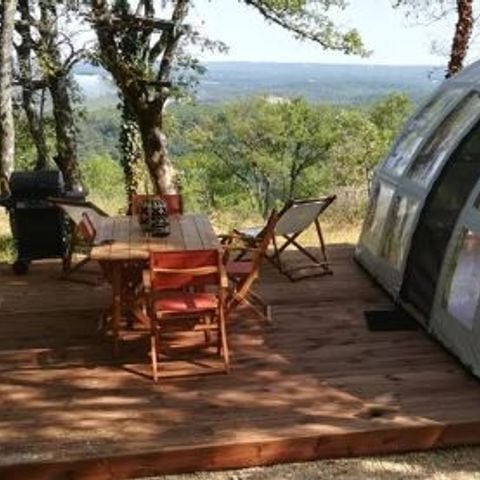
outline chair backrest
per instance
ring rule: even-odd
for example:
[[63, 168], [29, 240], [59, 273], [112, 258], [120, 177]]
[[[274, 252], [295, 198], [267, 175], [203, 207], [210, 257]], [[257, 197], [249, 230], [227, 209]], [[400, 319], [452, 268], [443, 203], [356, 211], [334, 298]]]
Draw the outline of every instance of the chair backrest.
[[261, 265], [265, 257], [265, 254], [272, 239], [274, 234], [275, 228], [279, 218], [279, 215], [274, 209], [268, 219], [266, 224], [258, 238], [259, 239], [250, 263], [251, 269], [247, 276], [237, 283], [235, 295], [231, 301], [230, 308], [234, 307], [238, 304], [240, 299], [245, 298], [255, 282], [258, 278]]
[[102, 219], [108, 217], [108, 214], [106, 213], [97, 206], [91, 202], [79, 201], [56, 198], [49, 199], [70, 218], [77, 227], [82, 220], [83, 213], [87, 214], [91, 222], [98, 225]]
[[272, 239], [277, 225], [280, 218], [280, 214], [275, 210], [273, 210], [270, 215], [266, 223], [261, 232], [257, 238], [257, 246], [255, 252], [253, 252], [252, 263], [257, 266], [257, 272], [265, 256], [265, 254]]
[[337, 197], [333, 195], [324, 198], [308, 200], [297, 200], [288, 202], [279, 214], [279, 218], [275, 229], [275, 234], [280, 235], [292, 235], [302, 232], [308, 228], [328, 207]]
[[131, 215], [138, 215], [143, 201], [147, 199], [159, 199], [164, 201], [166, 205], [168, 214], [171, 215], [179, 215], [183, 214], [183, 196], [179, 194], [153, 195], [141, 194], [137, 194], [132, 196], [131, 208]]
[[84, 212], [82, 214], [82, 218], [78, 225], [78, 229], [80, 233], [83, 238], [89, 245], [93, 245], [97, 232], [88, 214]]
[[223, 252], [219, 249], [212, 249], [208, 250], [172, 251], [150, 252], [150, 277], [152, 290], [156, 291], [175, 290], [191, 286], [210, 286], [227, 287], [228, 283], [223, 262]]
[[169, 215], [181, 215], [184, 213], [183, 196], [180, 194], [167, 194], [162, 196], [162, 198], [165, 202], [167, 207], [167, 211]]

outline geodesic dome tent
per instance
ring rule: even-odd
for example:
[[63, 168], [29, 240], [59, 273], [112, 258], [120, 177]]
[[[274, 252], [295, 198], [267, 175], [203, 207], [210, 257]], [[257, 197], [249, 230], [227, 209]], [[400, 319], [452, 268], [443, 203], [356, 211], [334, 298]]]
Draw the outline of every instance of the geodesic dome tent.
[[355, 257], [392, 297], [408, 311], [478, 376], [480, 376], [480, 62], [476, 62], [454, 78], [444, 82], [410, 120], [386, 159], [376, 172], [369, 207]]

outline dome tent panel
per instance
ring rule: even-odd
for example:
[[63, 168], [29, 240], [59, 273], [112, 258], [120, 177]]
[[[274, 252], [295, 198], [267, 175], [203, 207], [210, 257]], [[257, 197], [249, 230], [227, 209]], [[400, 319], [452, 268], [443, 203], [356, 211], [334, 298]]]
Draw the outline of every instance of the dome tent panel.
[[383, 255], [389, 264], [399, 271], [406, 258], [408, 239], [411, 235], [419, 206], [419, 202], [415, 199], [404, 196], [396, 195], [394, 199], [390, 216], [387, 223]]
[[437, 91], [413, 117], [408, 123], [403, 133], [401, 133], [385, 162], [382, 169], [396, 176], [402, 175], [410, 164], [414, 154], [427, 137], [429, 132], [438, 120], [443, 118], [446, 114], [457, 102], [464, 93], [464, 90], [460, 88], [452, 88], [450, 89]]
[[378, 254], [383, 236], [383, 231], [390, 206], [395, 191], [394, 187], [386, 183], [380, 181], [375, 184], [375, 189], [371, 197], [371, 204], [369, 208], [369, 212], [364, 223], [363, 233], [362, 234], [363, 242], [368, 246], [369, 250]]
[[426, 187], [431, 183], [450, 151], [453, 144], [458, 143], [459, 138], [463, 136], [465, 131], [470, 129], [473, 123], [478, 116], [480, 109], [480, 97], [479, 93], [474, 91], [470, 93], [461, 100], [450, 114], [446, 117], [415, 158], [408, 171], [407, 176], [415, 182]]
[[442, 304], [448, 313], [470, 331], [473, 329], [476, 309], [480, 299], [480, 232], [476, 232], [469, 229], [463, 228], [460, 238], [457, 242], [457, 246], [453, 257], [452, 262], [448, 262], [449, 269], [447, 285], [442, 293]]
[[449, 245], [442, 268], [431, 317], [430, 331], [468, 367], [478, 376], [480, 376], [480, 212], [474, 203], [479, 199], [480, 186], [479, 180], [461, 214]]
[[[376, 204], [372, 201], [357, 249], [356, 256], [359, 261], [395, 299], [398, 299], [403, 283], [404, 273], [412, 239], [426, 199], [430, 192], [432, 183], [441, 174], [443, 167], [448, 161], [456, 147], [479, 117], [480, 111], [480, 96], [469, 87], [459, 86], [450, 80], [445, 83], [413, 118], [408, 125], [406, 131], [410, 131], [412, 125], [421, 124], [424, 130], [419, 134], [421, 139], [412, 157], [402, 162], [407, 166], [400, 177], [390, 170], [392, 156], [399, 157], [399, 146], [406, 134], [401, 134], [391, 153], [376, 174], [374, 185], [379, 182], [389, 184], [395, 191], [387, 213], [382, 216], [384, 224], [376, 223], [378, 236], [374, 250], [368, 236], [370, 235], [368, 219], [375, 215]], [[400, 231], [402, 246], [400, 250], [392, 253], [392, 230]], [[432, 126], [426, 126], [421, 119], [432, 119]], [[398, 207], [410, 206], [406, 212], [397, 211]], [[423, 173], [417, 177], [413, 171]], [[439, 116], [434, 119], [433, 112]], [[447, 100], [440, 100], [445, 95]], [[424, 175], [428, 181], [423, 180]]]

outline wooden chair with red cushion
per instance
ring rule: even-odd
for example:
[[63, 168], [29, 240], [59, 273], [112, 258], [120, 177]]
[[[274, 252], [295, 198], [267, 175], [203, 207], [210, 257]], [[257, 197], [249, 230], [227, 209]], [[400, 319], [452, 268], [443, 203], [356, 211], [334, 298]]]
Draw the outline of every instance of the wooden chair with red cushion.
[[[275, 227], [278, 221], [279, 217], [276, 211], [273, 211], [270, 216], [262, 232], [257, 236], [256, 243], [247, 245], [243, 243], [239, 245], [235, 243], [236, 237], [235, 232], [225, 237], [223, 242], [226, 246], [227, 256], [233, 251], [237, 251], [236, 259], [226, 261], [227, 275], [234, 285], [227, 303], [227, 309], [230, 311], [244, 304], [248, 306], [261, 318], [271, 324], [271, 309], [255, 291], [253, 287], [259, 276], [262, 263], [274, 234]], [[243, 259], [248, 255], [248, 260]]]
[[132, 196], [131, 205], [131, 215], [137, 215], [139, 214], [142, 202], [147, 199], [160, 199], [164, 201], [166, 205], [168, 214], [171, 215], [182, 215], [184, 211], [183, 200], [183, 196], [180, 194], [151, 195], [144, 194], [137, 194]]
[[226, 304], [228, 281], [223, 263], [223, 252], [218, 249], [213, 250], [152, 252], [150, 256], [150, 269], [144, 272], [144, 289], [147, 307], [147, 314], [150, 321], [151, 357], [154, 382], [158, 380], [158, 369], [161, 335], [169, 329], [183, 329], [204, 332], [207, 345], [212, 331], [217, 334], [217, 353], [223, 357], [224, 368], [227, 373], [230, 367], [226, 327]]

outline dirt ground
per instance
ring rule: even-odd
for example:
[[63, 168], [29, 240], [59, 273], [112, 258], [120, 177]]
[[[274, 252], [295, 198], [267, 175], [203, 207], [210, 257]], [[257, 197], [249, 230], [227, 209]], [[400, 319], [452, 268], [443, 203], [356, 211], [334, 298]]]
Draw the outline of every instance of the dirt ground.
[[356, 479], [385, 480], [480, 480], [480, 447], [472, 447], [436, 451], [427, 453], [412, 453], [403, 455], [349, 459], [329, 460], [299, 464], [288, 464], [269, 467], [217, 472], [206, 472], [184, 475], [165, 476], [145, 479], [141, 480], [317, 480], [352, 480]]

